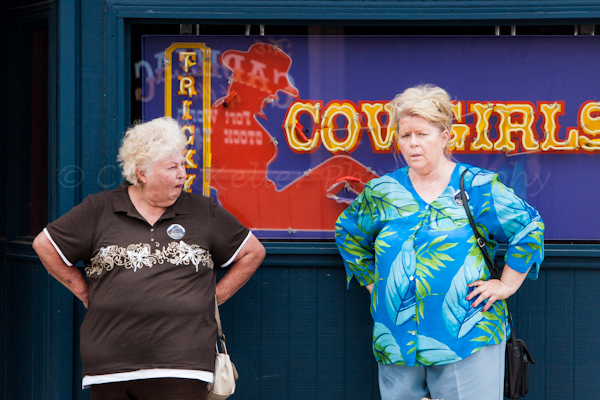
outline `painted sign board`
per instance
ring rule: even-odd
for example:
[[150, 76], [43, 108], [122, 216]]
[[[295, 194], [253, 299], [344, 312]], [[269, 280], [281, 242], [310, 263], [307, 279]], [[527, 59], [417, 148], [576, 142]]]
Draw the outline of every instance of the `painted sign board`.
[[484, 37], [406, 37], [298, 36], [279, 37], [233, 36], [147, 36], [143, 38], [142, 81], [143, 120], [168, 115], [180, 121], [188, 137], [186, 190], [213, 197], [262, 238], [283, 239], [332, 239], [334, 220], [369, 180], [405, 165], [395, 146], [395, 128], [388, 124], [387, 103], [397, 94], [416, 84], [431, 83], [445, 88], [455, 100], [451, 147], [456, 160], [499, 172], [502, 181], [539, 209], [546, 224], [547, 240], [599, 240], [600, 207], [595, 205], [600, 193], [600, 86], [595, 72], [600, 65], [600, 43], [597, 37]]

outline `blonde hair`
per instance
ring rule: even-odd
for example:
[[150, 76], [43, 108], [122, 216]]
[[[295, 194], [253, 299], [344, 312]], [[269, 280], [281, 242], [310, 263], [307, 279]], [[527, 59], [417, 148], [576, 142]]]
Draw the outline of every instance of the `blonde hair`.
[[[452, 127], [453, 119], [450, 97], [444, 89], [434, 85], [428, 84], [424, 85], [420, 85], [406, 89], [403, 93], [397, 95], [391, 102], [391, 113], [390, 117], [393, 125], [398, 126], [399, 121], [402, 117], [409, 116], [416, 116], [421, 117], [440, 129], [442, 132], [446, 130], [450, 133]], [[451, 158], [451, 154], [447, 146], [444, 150], [445, 157]]]
[[182, 154], [186, 146], [187, 139], [185, 135], [177, 121], [169, 117], [160, 117], [145, 123], [135, 124], [127, 130], [121, 144], [117, 160], [121, 168], [123, 177], [129, 182], [136, 186], [142, 185], [136, 172], [136, 167], [143, 171], [148, 175], [152, 173], [152, 168], [155, 163], [165, 158]]

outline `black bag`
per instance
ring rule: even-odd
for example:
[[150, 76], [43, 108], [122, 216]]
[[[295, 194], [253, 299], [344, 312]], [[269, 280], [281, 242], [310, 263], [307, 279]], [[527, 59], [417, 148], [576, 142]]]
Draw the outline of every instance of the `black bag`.
[[[535, 363], [523, 341], [519, 339], [515, 339], [516, 334], [514, 328], [511, 315], [507, 305], [508, 318], [511, 330], [511, 339], [506, 341], [505, 362], [505, 367], [504, 396], [509, 399], [518, 399], [524, 397], [528, 392], [529, 379], [528, 378], [528, 366]], [[465, 170], [462, 174], [460, 180], [460, 193], [462, 202], [479, 247], [482, 253], [489, 271], [494, 279], [500, 279], [499, 273], [485, 249], [485, 241], [483, 240], [476, 227], [468, 205], [468, 200], [464, 187], [464, 176], [468, 170]]]
[[528, 374], [528, 363], [535, 364], [530, 354], [523, 341], [519, 339], [514, 340], [514, 330], [511, 335], [511, 341], [507, 341], [506, 345], [505, 362], [505, 373], [504, 394], [507, 399], [518, 399], [524, 396], [528, 393], [528, 387], [529, 383]]

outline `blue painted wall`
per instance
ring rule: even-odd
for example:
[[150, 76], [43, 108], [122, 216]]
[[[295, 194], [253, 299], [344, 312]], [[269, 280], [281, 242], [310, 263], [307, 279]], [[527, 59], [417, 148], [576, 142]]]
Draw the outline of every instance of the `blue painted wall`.
[[[212, 1], [56, 0], [39, 5], [14, 2], [0, 4], [1, 40], [14, 39], [20, 28], [45, 20], [50, 30], [50, 141], [49, 145], [50, 219], [55, 219], [86, 196], [113, 184], [120, 174], [112, 168], [120, 136], [129, 123], [129, 28], [132, 23], [219, 23], [227, 25], [262, 24], [337, 25], [468, 26], [597, 24], [600, 19], [600, 5], [595, 1], [388, 1]], [[343, 267], [332, 243], [295, 244], [269, 243], [267, 260], [247, 286], [222, 308], [223, 322], [230, 352], [241, 374], [235, 399], [378, 399], [376, 368], [370, 349], [371, 337], [368, 297], [365, 290], [346, 291]], [[89, 391], [80, 390], [81, 369], [78, 353], [78, 328], [85, 310], [47, 274], [31, 251], [30, 238], [17, 238], [15, 227], [24, 212], [19, 208], [29, 200], [19, 190], [20, 170], [15, 168], [14, 136], [26, 130], [26, 121], [16, 120], [7, 89], [12, 78], [7, 63], [0, 63], [0, 108], [4, 114], [0, 126], [0, 252], [0, 399], [88, 399]], [[519, 335], [524, 338], [537, 361], [531, 372], [531, 399], [575, 399], [600, 397], [600, 346], [597, 331], [600, 327], [597, 308], [600, 279], [600, 245], [556, 245], [550, 246], [538, 282], [527, 282], [511, 302]]]

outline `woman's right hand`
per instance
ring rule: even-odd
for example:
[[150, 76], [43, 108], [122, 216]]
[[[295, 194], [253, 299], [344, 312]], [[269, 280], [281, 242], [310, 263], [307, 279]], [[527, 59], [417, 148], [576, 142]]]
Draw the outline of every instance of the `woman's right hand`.
[[372, 283], [370, 284], [365, 286], [365, 287], [371, 295], [374, 285], [374, 283]]

